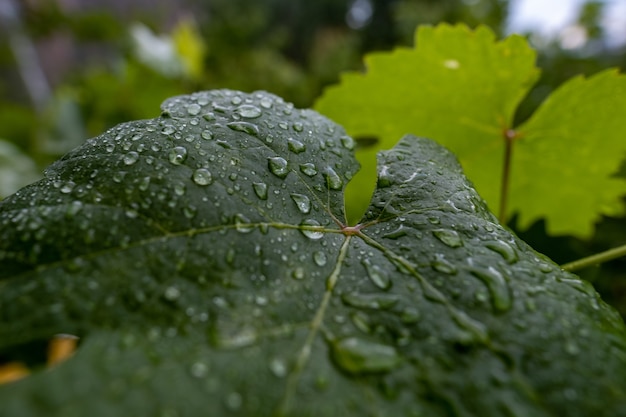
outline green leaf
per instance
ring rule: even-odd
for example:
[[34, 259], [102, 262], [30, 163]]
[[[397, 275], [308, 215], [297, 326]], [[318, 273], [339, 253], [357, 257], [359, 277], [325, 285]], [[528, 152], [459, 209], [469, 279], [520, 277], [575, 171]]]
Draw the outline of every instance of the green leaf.
[[518, 129], [520, 137], [516, 145], [511, 177], [511, 209], [520, 213], [518, 220], [521, 227], [526, 228], [541, 217], [547, 217], [546, 228], [550, 234], [574, 234], [587, 237], [593, 234], [593, 224], [602, 215], [616, 216], [625, 213], [620, 197], [626, 194], [626, 182], [621, 178], [615, 177], [626, 154], [626, 119], [623, 114], [626, 107], [626, 78], [615, 70], [608, 70], [587, 79], [576, 77], [565, 83], [548, 98], [531, 118]]
[[74, 357], [53, 368], [0, 388], [2, 413], [12, 416], [158, 415], [163, 416], [383, 416], [620, 415], [626, 408], [626, 329], [619, 316], [598, 297], [589, 284], [560, 269], [500, 226], [463, 174], [453, 155], [432, 141], [406, 136], [391, 150], [379, 154], [377, 189], [360, 225], [345, 226], [342, 189], [357, 169], [350, 140], [341, 127], [310, 110], [298, 110], [271, 94], [219, 90], [168, 99], [159, 118], [120, 125], [69, 153], [46, 171], [45, 178], [0, 202], [0, 356], [33, 361], [39, 346], [57, 332], [78, 335], [82, 343]]
[[317, 110], [343, 124], [350, 135], [375, 135], [381, 139], [379, 147], [362, 152], [359, 158], [365, 167], [348, 189], [348, 212], [361, 211], [367, 203], [364, 190], [370, 189], [374, 178], [372, 157], [377, 149], [389, 149], [403, 134], [410, 133], [431, 138], [452, 150], [459, 158], [467, 174], [494, 212], [500, 213], [506, 134], [514, 136], [510, 180], [505, 198], [509, 203], [504, 209], [507, 219], [518, 213], [519, 227], [526, 228], [539, 219], [545, 218], [549, 233], [589, 237], [600, 215], [616, 215], [624, 212], [620, 197], [626, 194], [626, 183], [621, 179], [613, 177], [626, 153], [626, 119], [622, 115], [626, 102], [626, 78], [611, 70], [588, 79], [575, 78], [556, 91], [527, 123], [517, 129], [512, 125], [515, 109], [538, 77], [534, 52], [522, 37], [513, 36], [496, 43], [494, 33], [482, 26], [472, 32], [466, 26], [441, 25], [435, 28], [421, 26], [416, 33], [416, 49], [398, 49], [391, 53], [375, 53], [366, 57], [367, 74], [345, 73], [339, 85], [328, 88], [316, 105]]
[[[342, 75], [340, 84], [327, 89], [316, 104], [316, 109], [337, 121], [353, 136], [374, 135], [380, 139], [379, 149], [390, 149], [402, 135], [409, 133], [431, 138], [452, 150], [459, 158], [465, 171], [494, 211], [498, 212], [504, 142], [502, 133], [511, 127], [515, 109], [539, 76], [535, 61], [536, 54], [522, 37], [515, 35], [496, 43], [494, 33], [484, 25], [473, 31], [463, 25], [451, 26], [443, 24], [436, 27], [420, 26], [416, 33], [416, 49], [399, 48], [390, 53], [372, 53], [365, 57], [366, 73], [347, 73]], [[363, 189], [373, 189], [371, 185], [373, 176], [371, 170], [357, 176], [352, 185], [359, 195]], [[350, 195], [348, 203], [364, 209], [365, 199]], [[364, 158], [362, 162], [366, 168], [374, 163]]]

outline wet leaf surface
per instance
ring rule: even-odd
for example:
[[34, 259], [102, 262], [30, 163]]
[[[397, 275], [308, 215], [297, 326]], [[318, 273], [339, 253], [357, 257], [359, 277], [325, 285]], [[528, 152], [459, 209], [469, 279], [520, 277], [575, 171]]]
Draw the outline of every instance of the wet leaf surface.
[[11, 416], [153, 415], [158, 416], [385, 416], [618, 415], [626, 408], [626, 332], [619, 316], [601, 301], [590, 285], [561, 270], [500, 226], [463, 174], [453, 155], [429, 140], [406, 136], [392, 150], [379, 154], [377, 190], [360, 225], [346, 227], [342, 190], [357, 170], [352, 141], [340, 127], [312, 111], [298, 109], [269, 94], [217, 90], [166, 100], [160, 118], [123, 124], [89, 141], [51, 166], [43, 180], [25, 188], [0, 203], [0, 353], [9, 359], [59, 332], [80, 336], [81, 344], [75, 356], [53, 368], [0, 387], [1, 412]]

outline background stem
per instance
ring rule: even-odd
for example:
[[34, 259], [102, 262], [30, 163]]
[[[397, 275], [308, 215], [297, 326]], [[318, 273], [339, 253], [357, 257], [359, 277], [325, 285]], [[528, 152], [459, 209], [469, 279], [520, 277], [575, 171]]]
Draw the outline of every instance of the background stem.
[[587, 267], [597, 265], [615, 259], [619, 258], [626, 255], [626, 244], [618, 247], [584, 258], [568, 263], [561, 265], [561, 268], [567, 271], [571, 272], [586, 268]]
[[517, 133], [511, 129], [506, 129], [503, 134], [505, 142], [505, 148], [503, 166], [500, 195], [499, 213], [498, 217], [501, 224], [506, 223], [507, 203], [508, 201], [509, 187], [511, 163], [513, 143]]

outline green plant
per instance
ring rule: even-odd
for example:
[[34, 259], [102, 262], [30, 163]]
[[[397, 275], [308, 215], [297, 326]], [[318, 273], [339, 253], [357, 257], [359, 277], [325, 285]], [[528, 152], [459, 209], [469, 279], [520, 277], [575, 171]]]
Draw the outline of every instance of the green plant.
[[3, 415], [15, 416], [134, 415], [381, 416], [620, 415], [626, 408], [626, 329], [620, 317], [602, 302], [589, 284], [559, 268], [502, 227], [464, 176], [453, 155], [430, 140], [408, 136], [378, 156], [377, 187], [361, 222], [351, 225], [346, 221], [343, 191], [359, 167], [353, 155], [354, 142], [340, 126], [310, 110], [299, 110], [270, 94], [220, 90], [167, 99], [159, 118], [123, 124], [89, 141], [52, 165], [42, 179], [0, 202], [0, 351], [6, 357], [32, 361], [32, 348], [58, 332], [79, 335], [83, 344], [73, 358], [54, 368], [0, 388]]

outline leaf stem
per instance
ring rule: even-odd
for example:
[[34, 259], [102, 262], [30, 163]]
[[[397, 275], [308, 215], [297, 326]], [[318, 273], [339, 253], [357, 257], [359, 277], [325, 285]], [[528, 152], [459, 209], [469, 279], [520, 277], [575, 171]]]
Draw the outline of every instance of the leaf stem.
[[499, 214], [498, 217], [499, 221], [504, 224], [506, 221], [507, 206], [509, 191], [510, 174], [513, 143], [517, 136], [517, 132], [512, 129], [506, 129], [503, 133], [505, 148], [503, 164], [502, 178], [500, 194]]
[[626, 256], [626, 244], [615, 248], [613, 248], [603, 252], [596, 254], [571, 262], [561, 265], [561, 269], [571, 272], [583, 269], [592, 266], [604, 263], [621, 257]]

